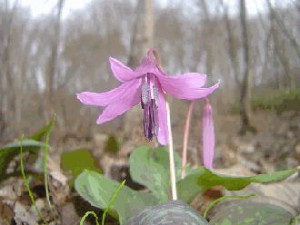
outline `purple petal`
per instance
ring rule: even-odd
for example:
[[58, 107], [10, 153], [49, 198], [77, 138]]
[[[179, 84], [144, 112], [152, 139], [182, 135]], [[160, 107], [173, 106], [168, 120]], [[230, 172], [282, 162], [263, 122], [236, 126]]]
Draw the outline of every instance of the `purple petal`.
[[138, 80], [133, 80], [122, 84], [118, 87], [107, 92], [100, 93], [90, 92], [85, 92], [77, 93], [77, 97], [83, 104], [97, 106], [105, 106], [110, 104], [118, 100], [123, 97], [126, 92], [135, 92], [135, 91], [140, 85], [140, 81]]
[[212, 108], [208, 100], [209, 99], [205, 99], [205, 104], [203, 109], [202, 122], [202, 141], [203, 147], [202, 145], [204, 167], [205, 166], [208, 170], [213, 168], [213, 162], [215, 143], [214, 123], [213, 120], [213, 113]]
[[206, 74], [192, 73], [184, 73], [186, 74], [178, 75], [173, 75], [175, 76], [169, 75], [159, 75], [157, 76], [162, 85], [163, 89], [165, 89], [165, 85], [167, 88], [171, 86], [171, 88], [187, 89], [192, 88], [198, 88], [204, 86], [206, 82], [207, 77]]
[[160, 70], [159, 70], [157, 66], [157, 62], [152, 53], [152, 51], [148, 51], [147, 57], [143, 58], [139, 66], [136, 68], [135, 73], [141, 76], [147, 74], [147, 73], [158, 74], [162, 74]]
[[159, 129], [157, 138], [160, 144], [163, 145], [167, 145], [168, 143], [168, 131], [167, 118], [166, 103], [164, 95], [161, 89], [162, 88], [159, 88], [158, 95], [158, 119]]
[[191, 73], [190, 73], [178, 76], [163, 76], [159, 75], [157, 76], [161, 84], [163, 90], [174, 97], [180, 99], [185, 99], [192, 100], [206, 97], [212, 93], [213, 91], [219, 87], [219, 80], [217, 83], [210, 87], [206, 88], [200, 88], [204, 85], [206, 78], [207, 77], [201, 74]]
[[119, 99], [114, 102], [110, 103], [104, 110], [97, 120], [97, 124], [101, 124], [111, 120], [124, 113], [130, 109], [134, 106], [140, 103], [141, 97], [141, 87], [140, 82], [136, 82], [138, 85], [132, 88], [132, 87], [125, 92], [123, 94]]
[[126, 66], [122, 63], [116, 59], [112, 57], [110, 57], [109, 60], [112, 72], [113, 72], [113, 74], [119, 81], [124, 82], [137, 78], [137, 76], [135, 72], [130, 68]]

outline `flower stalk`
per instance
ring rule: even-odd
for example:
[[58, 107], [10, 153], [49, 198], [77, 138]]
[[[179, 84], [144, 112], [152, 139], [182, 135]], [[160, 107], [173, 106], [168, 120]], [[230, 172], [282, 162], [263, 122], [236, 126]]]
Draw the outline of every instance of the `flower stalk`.
[[[166, 99], [166, 109], [167, 119], [168, 139], [169, 156], [170, 176], [171, 188], [172, 200], [177, 200], [177, 196], [176, 177], [176, 170], [174, 154], [174, 150], [173, 139], [171, 123], [170, 108], [169, 102], [167, 98]], [[158, 54], [156, 50], [153, 50], [153, 53], [156, 60], [159, 68], [162, 69], [161, 66], [160, 60]]]
[[183, 179], [185, 176], [186, 172], [187, 156], [187, 147], [189, 134], [190, 122], [191, 118], [195, 103], [195, 101], [191, 101], [188, 111], [185, 125], [184, 136], [183, 142], [182, 159], [182, 167], [181, 178]]
[[175, 161], [174, 154], [173, 139], [171, 126], [170, 109], [169, 102], [167, 101], [166, 100], [167, 118], [168, 133], [169, 147], [169, 153], [170, 171], [171, 190], [173, 200], [177, 200], [177, 195], [176, 180], [176, 176]]

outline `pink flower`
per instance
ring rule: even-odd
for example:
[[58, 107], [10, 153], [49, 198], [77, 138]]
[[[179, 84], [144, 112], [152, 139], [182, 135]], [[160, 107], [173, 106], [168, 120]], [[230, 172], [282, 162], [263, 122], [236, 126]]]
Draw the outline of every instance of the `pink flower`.
[[192, 100], [206, 97], [214, 91], [219, 86], [219, 82], [208, 88], [201, 87], [206, 83], [206, 75], [195, 73], [188, 73], [177, 76], [169, 76], [161, 70], [153, 54], [153, 50], [149, 50], [146, 57], [142, 60], [140, 65], [134, 70], [131, 69], [112, 57], [109, 59], [112, 72], [116, 79], [121, 82], [120, 86], [107, 92], [100, 93], [88, 92], [77, 93], [77, 97], [83, 104], [106, 107], [97, 120], [97, 125], [111, 120], [124, 113], [134, 106], [140, 103], [143, 110], [143, 117], [144, 133], [148, 140], [152, 140], [153, 136], [157, 136], [159, 143], [163, 145], [168, 145], [168, 134], [166, 109], [165, 92], [176, 98]]
[[215, 135], [214, 131], [213, 114], [212, 108], [210, 104], [208, 99], [206, 97], [205, 102], [205, 104], [203, 109], [202, 122], [202, 146], [204, 167], [208, 169], [212, 169], [213, 167], [213, 162], [215, 143]]

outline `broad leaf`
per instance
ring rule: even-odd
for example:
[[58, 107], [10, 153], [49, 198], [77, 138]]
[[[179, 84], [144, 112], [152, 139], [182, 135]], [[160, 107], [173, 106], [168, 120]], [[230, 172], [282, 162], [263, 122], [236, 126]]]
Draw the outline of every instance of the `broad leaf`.
[[155, 206], [147, 207], [141, 211], [136, 215], [128, 220], [128, 223], [125, 225], [135, 225], [139, 224], [146, 225], [164, 225], [168, 224], [177, 225], [208, 225], [208, 222], [204, 218], [200, 216], [198, 212], [185, 203], [177, 200], [175, 201], [171, 201]]
[[[91, 171], [85, 170], [76, 178], [75, 183], [75, 188], [78, 193], [93, 206], [104, 209], [108, 206], [110, 200], [114, 193], [120, 185], [118, 182], [109, 179], [98, 173]], [[109, 214], [116, 218], [120, 217], [119, 218], [120, 223], [124, 224], [126, 220], [134, 215], [139, 211], [147, 206], [157, 205], [158, 201], [152, 194], [139, 192], [133, 190], [128, 187], [124, 186], [121, 190], [116, 198], [114, 203], [110, 210], [109, 209]]]
[[191, 174], [187, 176], [182, 180], [177, 183], [179, 199], [188, 203], [192, 201], [198, 195], [203, 193], [210, 188], [214, 186], [220, 185], [224, 187], [228, 190], [238, 190], [242, 189], [248, 185], [252, 183], [267, 183], [280, 181], [288, 177], [299, 170], [299, 168], [275, 172], [271, 174], [260, 174], [255, 176], [243, 177], [237, 177], [220, 174], [215, 173], [205, 168], [201, 167], [194, 170]]
[[20, 153], [20, 148], [22, 144], [23, 153], [24, 152], [34, 152], [42, 147], [48, 146], [44, 143], [30, 139], [23, 139], [25, 140], [13, 142], [5, 146], [4, 148], [0, 149], [0, 181], [5, 178], [6, 172], [6, 170], [11, 160]]
[[45, 143], [41, 142], [40, 142], [45, 135], [50, 131], [54, 124], [53, 120], [44, 127], [37, 132], [29, 138], [27, 140], [26, 138], [21, 141], [17, 141], [10, 143], [0, 150], [0, 181], [8, 177], [6, 176], [9, 176], [5, 173], [8, 166], [12, 159], [20, 153], [20, 148], [22, 144], [23, 152], [38, 152], [36, 151], [42, 148], [47, 147], [48, 147]]
[[210, 225], [258, 225], [256, 224], [265, 225], [290, 225], [293, 218], [293, 215], [288, 212], [284, 208], [266, 203], [257, 203], [249, 201], [235, 201], [235, 203], [230, 206], [219, 207], [217, 212], [210, 221]]
[[[132, 179], [136, 182], [145, 186], [159, 199], [161, 203], [169, 201], [168, 194], [170, 190], [170, 184], [169, 159], [167, 150], [163, 147], [152, 149], [148, 147], [144, 146], [138, 148], [131, 154], [129, 162], [130, 168], [130, 172]], [[179, 156], [175, 153], [175, 161], [177, 170], [176, 172], [179, 177], [180, 171], [180, 161]]]
[[29, 138], [37, 141], [41, 141], [46, 134], [51, 131], [51, 130], [55, 123], [54, 121], [50, 121], [48, 124], [32, 135], [32, 136]]
[[102, 170], [100, 166], [96, 160], [93, 156], [88, 150], [84, 149], [79, 149], [69, 152], [68, 152], [61, 154], [61, 168], [66, 171], [70, 171], [72, 174], [73, 178], [71, 184], [72, 185], [73, 185], [74, 179], [82, 172], [86, 169], [102, 173]]

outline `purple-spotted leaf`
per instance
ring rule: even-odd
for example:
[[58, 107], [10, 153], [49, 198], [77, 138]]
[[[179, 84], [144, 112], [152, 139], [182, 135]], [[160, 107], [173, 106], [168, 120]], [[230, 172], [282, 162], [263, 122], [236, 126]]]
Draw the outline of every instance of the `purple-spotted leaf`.
[[[76, 178], [75, 183], [75, 188], [78, 193], [87, 201], [93, 206], [103, 209], [107, 208], [112, 197], [121, 184], [108, 178], [107, 178], [97, 172], [85, 170]], [[130, 188], [126, 186], [124, 186], [119, 192], [113, 204], [108, 211], [108, 212], [112, 217], [119, 218], [121, 225], [125, 223], [125, 221], [134, 215], [140, 210], [148, 206], [156, 205], [158, 201], [152, 194], [135, 191]]]
[[[147, 187], [157, 198], [161, 202], [166, 202], [169, 200], [170, 184], [170, 179], [168, 151], [163, 147], [151, 149], [151, 148], [145, 146], [137, 148], [131, 155], [129, 162], [130, 168], [130, 172], [131, 176], [134, 181]], [[180, 177], [180, 160], [179, 155], [175, 154], [176, 173], [178, 178]]]
[[254, 176], [242, 177], [238, 177], [221, 174], [216, 173], [205, 168], [201, 167], [194, 170], [187, 176], [182, 180], [177, 183], [179, 199], [185, 202], [190, 202], [197, 196], [203, 193], [210, 188], [214, 186], [222, 186], [229, 190], [240, 190], [252, 183], [268, 183], [280, 181], [286, 178], [300, 170], [300, 167], [293, 169], [280, 171], [269, 174], [261, 174]]
[[208, 222], [204, 218], [200, 216], [198, 212], [185, 203], [180, 201], [169, 201], [169, 202], [154, 206], [148, 207], [139, 212], [138, 214], [133, 217], [129, 219], [128, 223], [125, 225], [182, 225], [186, 224], [187, 225], [208, 225]]
[[288, 225], [292, 224], [293, 215], [287, 211], [283, 208], [267, 203], [259, 203], [250, 201], [242, 200], [237, 200], [228, 205], [222, 207], [218, 207], [219, 210], [215, 214], [210, 221], [210, 225], [234, 225], [238, 224], [249, 225], [254, 225], [258, 224], [263, 225]]

